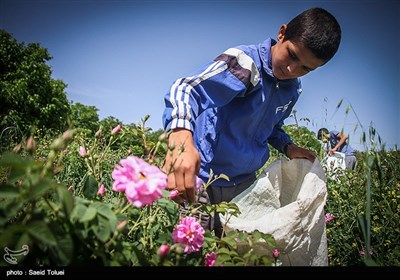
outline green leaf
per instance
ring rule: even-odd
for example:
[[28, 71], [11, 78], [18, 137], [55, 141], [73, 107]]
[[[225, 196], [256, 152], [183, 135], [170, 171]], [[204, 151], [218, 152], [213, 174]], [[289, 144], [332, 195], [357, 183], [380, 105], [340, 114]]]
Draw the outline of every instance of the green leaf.
[[87, 222], [92, 220], [96, 217], [97, 211], [94, 207], [88, 206], [90, 207], [87, 207], [85, 212], [84, 212], [82, 216], [80, 216], [79, 221], [80, 222], [82, 223]]
[[[33, 247], [32, 244], [33, 244], [33, 240], [30, 237], [25, 231], [20, 237], [17, 243], [16, 244], [15, 249], [18, 249], [27, 248], [28, 250]], [[24, 254], [19, 255], [18, 258], [18, 263], [21, 264], [25, 258], [29, 255], [29, 250], [26, 255]]]
[[68, 265], [72, 262], [74, 255], [74, 245], [73, 241], [71, 237], [68, 233], [61, 233], [64, 235], [58, 235], [57, 238], [57, 246], [55, 247], [51, 247], [51, 251], [57, 261], [57, 264], [60, 265], [64, 266]]
[[98, 213], [106, 218], [107, 218], [108, 221], [110, 226], [110, 230], [113, 231], [114, 231], [118, 223], [118, 219], [116, 215], [111, 209], [109, 205], [107, 204], [97, 202], [92, 205], [94, 207], [95, 207]]
[[116, 215], [115, 214], [111, 209], [109, 205], [103, 203], [99, 203], [97, 202], [92, 205], [95, 209], [96, 207], [97, 212], [110, 220], [115, 219], [116, 219]]
[[229, 237], [234, 238], [241, 233], [245, 234], [245, 238], [247, 239], [248, 233], [243, 231], [233, 230], [228, 232], [227, 232], [226, 236]]
[[177, 203], [169, 199], [162, 197], [157, 202], [158, 205], [165, 210], [168, 214], [173, 215], [175, 215], [178, 211]]
[[226, 262], [231, 261], [231, 259], [230, 255], [226, 254], [218, 254], [218, 256], [216, 262], [217, 265], [224, 264]]
[[17, 223], [16, 224], [12, 224], [5, 229], [0, 235], [0, 248], [10, 247], [14, 247], [15, 245], [21, 237], [20, 237], [26, 230], [25, 226], [21, 224]]
[[57, 242], [53, 234], [48, 227], [47, 224], [42, 221], [35, 221], [27, 225], [27, 230], [31, 237], [32, 237], [36, 240], [43, 243], [44, 244], [50, 246], [56, 246]]
[[263, 256], [260, 258], [263, 264], [269, 266], [271, 266], [272, 262], [272, 259], [269, 258], [271, 257]]
[[63, 206], [63, 208], [68, 217], [70, 216], [72, 211], [74, 207], [74, 199], [71, 192], [67, 190], [67, 188], [66, 187], [62, 185], [58, 185], [57, 190], [58, 196], [60, 201]]
[[257, 241], [257, 240], [261, 239], [261, 233], [257, 230], [256, 230], [252, 233], [253, 237], [253, 240]]
[[246, 232], [240, 231], [238, 235], [239, 240], [243, 241], [247, 239], [248, 234]]
[[97, 225], [93, 225], [91, 228], [96, 236], [100, 241], [105, 242], [109, 239], [111, 234], [110, 225], [108, 221], [103, 217], [99, 215], [97, 217], [98, 223]]
[[1, 184], [0, 187], [0, 197], [3, 198], [14, 198], [19, 197], [20, 193], [20, 188], [18, 188], [12, 185], [5, 184]]
[[83, 193], [86, 198], [88, 198], [92, 199], [96, 197], [98, 190], [98, 183], [94, 176], [90, 175], [86, 178], [86, 179], [83, 186]]
[[[134, 253], [131, 257], [132, 261], [134, 264], [135, 265], [147, 266], [148, 264], [147, 258], [146, 257], [140, 249], [136, 246], [132, 246], [132, 249]], [[134, 260], [136, 257], [137, 265]]]
[[0, 228], [4, 225], [9, 223], [9, 219], [14, 218], [24, 205], [21, 200], [11, 199], [2, 199], [0, 205]]
[[367, 164], [370, 169], [374, 169], [373, 168], [376, 162], [376, 157], [374, 155], [370, 154], [369, 156], [368, 154], [367, 160]]
[[340, 108], [341, 105], [343, 101], [343, 99], [341, 99], [337, 105], [336, 107], [337, 109]]
[[45, 178], [41, 180], [36, 184], [31, 186], [27, 197], [29, 201], [30, 200], [35, 199], [39, 197], [42, 197], [45, 192], [49, 190], [52, 186], [53, 182], [49, 179], [47, 178]]
[[74, 223], [77, 221], [83, 216], [87, 209], [87, 207], [78, 200], [77, 199], [78, 204], [76, 204], [72, 211], [70, 218], [70, 220], [73, 224]]
[[0, 160], [0, 166], [6, 167], [10, 167], [14, 169], [21, 169], [25, 170], [27, 166], [28, 166], [34, 161], [32, 157], [30, 156], [25, 157], [27, 158], [23, 158], [18, 154], [11, 152], [6, 152], [1, 155]]
[[223, 242], [230, 246], [232, 248], [236, 249], [237, 247], [237, 243], [235, 239], [230, 237], [225, 237], [221, 239], [221, 242]]
[[13, 168], [11, 169], [9, 174], [8, 179], [10, 183], [15, 183], [20, 180], [24, 178], [26, 175], [26, 168], [24, 167], [22, 168]]
[[24, 245], [28, 245], [30, 248], [33, 242], [28, 233], [26, 232], [24, 232], [20, 237], [16, 244], [16, 248], [19, 248], [23, 246]]
[[357, 216], [358, 220], [358, 223], [361, 230], [364, 242], [368, 241], [367, 240], [367, 228], [366, 219], [365, 215], [361, 215], [361, 214]]
[[218, 256], [224, 254], [230, 255], [230, 252], [227, 248], [223, 247], [219, 249], [218, 250], [217, 254]]
[[274, 237], [272, 236], [274, 235], [268, 234], [263, 234], [262, 237], [266, 242], [269, 246], [274, 247], [276, 247], [276, 241]]
[[349, 250], [352, 250], [352, 246], [348, 243], [344, 243], [344, 247]]
[[348, 114], [348, 113], [351, 109], [351, 105], [348, 105], [345, 111], [346, 114]]
[[34, 167], [35, 166], [34, 159], [30, 156], [25, 157], [27, 158], [23, 158], [19, 155], [11, 152], [5, 152], [0, 158], [0, 166], [6, 167], [7, 168], [11, 168], [8, 178], [9, 182], [13, 183], [19, 180], [26, 175], [27, 170]]

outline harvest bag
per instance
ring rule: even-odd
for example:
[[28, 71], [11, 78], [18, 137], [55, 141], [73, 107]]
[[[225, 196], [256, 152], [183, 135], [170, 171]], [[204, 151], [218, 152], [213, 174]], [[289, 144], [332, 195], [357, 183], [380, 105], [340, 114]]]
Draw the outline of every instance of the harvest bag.
[[234, 229], [250, 232], [257, 230], [264, 233], [272, 234], [277, 243], [280, 254], [279, 258], [284, 266], [328, 266], [326, 232], [324, 211], [327, 195], [325, 173], [317, 158], [313, 163], [305, 159], [295, 159], [289, 160], [282, 158], [273, 162], [263, 170], [256, 181], [247, 189], [232, 200], [239, 207], [241, 214], [237, 217], [231, 217], [227, 223], [225, 217], [220, 215], [222, 224], [226, 223], [226, 231]]
[[338, 152], [334, 152], [333, 154], [324, 158], [321, 162], [322, 165], [327, 169], [328, 175], [331, 175], [335, 173], [336, 169], [340, 168], [341, 169], [346, 169], [346, 165], [345, 160], [346, 155], [344, 153]]

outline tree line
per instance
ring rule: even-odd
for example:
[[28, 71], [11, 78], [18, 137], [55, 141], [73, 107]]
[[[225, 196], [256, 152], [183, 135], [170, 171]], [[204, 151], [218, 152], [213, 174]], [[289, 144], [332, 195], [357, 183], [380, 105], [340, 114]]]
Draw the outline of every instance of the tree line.
[[[101, 128], [106, 131], [123, 122], [112, 116], [99, 120], [98, 108], [67, 100], [67, 85], [64, 81], [51, 78], [52, 70], [48, 63], [53, 58], [46, 48], [42, 47], [39, 43], [31, 43], [27, 44], [17, 41], [8, 31], [0, 29], [0, 152], [7, 150], [33, 134], [39, 138], [46, 136], [55, 136], [70, 128], [77, 128], [88, 135], [92, 135]], [[128, 124], [134, 128], [136, 124]], [[159, 135], [160, 131], [154, 132]]]

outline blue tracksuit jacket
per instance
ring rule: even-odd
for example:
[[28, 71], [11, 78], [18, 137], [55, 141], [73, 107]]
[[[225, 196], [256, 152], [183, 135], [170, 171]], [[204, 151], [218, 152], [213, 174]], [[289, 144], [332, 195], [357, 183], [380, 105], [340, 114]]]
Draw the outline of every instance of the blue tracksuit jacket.
[[254, 176], [255, 172], [265, 164], [269, 157], [268, 142], [275, 148], [281, 151], [286, 143], [291, 143], [291, 139], [282, 129], [283, 122], [290, 114], [301, 92], [301, 84], [299, 79], [295, 79], [279, 81], [273, 76], [271, 66], [271, 46], [277, 42], [270, 38], [258, 45], [242, 45], [228, 50], [190, 76], [177, 79], [165, 96], [166, 107], [163, 114], [164, 129], [185, 128], [193, 132], [194, 141], [200, 153], [201, 159], [200, 177], [204, 182], [208, 181], [211, 169], [214, 175], [224, 174], [228, 176], [230, 181], [221, 179], [212, 184], [218, 186], [230, 186], [244, 182]]
[[[329, 135], [330, 147], [332, 148], [336, 146], [339, 142], [340, 140], [341, 139], [336, 136], [339, 134], [339, 131], [335, 130], [331, 130]], [[346, 142], [339, 147], [338, 152], [341, 152], [348, 156], [354, 156], [355, 154], [353, 148]]]

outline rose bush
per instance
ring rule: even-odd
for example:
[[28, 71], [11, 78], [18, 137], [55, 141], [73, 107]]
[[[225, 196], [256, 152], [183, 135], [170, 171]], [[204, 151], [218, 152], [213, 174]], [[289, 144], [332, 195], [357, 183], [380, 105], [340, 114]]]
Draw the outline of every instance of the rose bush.
[[[29, 254], [16, 256], [16, 262], [21, 265], [92, 265], [115, 266], [140, 266], [145, 265], [168, 266], [272, 265], [275, 261], [272, 251], [276, 243], [272, 236], [258, 232], [248, 233], [231, 231], [220, 238], [200, 224], [201, 215], [214, 215], [215, 211], [229, 215], [238, 215], [238, 209], [235, 204], [223, 203], [216, 205], [207, 205], [196, 203], [182, 207], [171, 199], [175, 194], [166, 190], [168, 176], [162, 172], [157, 165], [163, 162], [162, 157], [167, 149], [164, 135], [160, 135], [159, 142], [151, 144], [144, 141], [142, 150], [133, 147], [126, 150], [118, 148], [118, 142], [128, 135], [135, 134], [145, 140], [143, 126], [133, 128], [116, 125], [108, 135], [98, 130], [92, 139], [69, 129], [56, 139], [36, 139], [36, 147], [32, 146], [33, 139], [21, 144], [12, 152], [1, 155], [0, 164], [4, 175], [0, 189], [0, 247], [15, 250], [21, 249], [25, 244], [29, 249]], [[260, 255], [251, 251], [253, 244], [263, 239], [271, 248], [270, 255]], [[237, 243], [248, 242], [249, 251], [239, 253]], [[204, 190], [210, 182], [197, 181], [197, 191]], [[150, 151], [140, 156], [132, 154], [135, 150]], [[224, 178], [223, 173], [212, 179]], [[8, 265], [3, 259], [1, 265]]]

